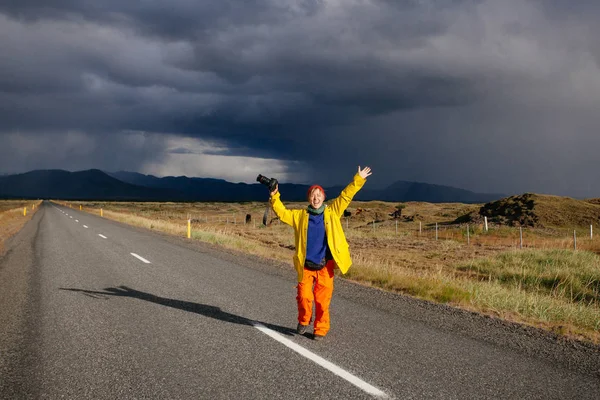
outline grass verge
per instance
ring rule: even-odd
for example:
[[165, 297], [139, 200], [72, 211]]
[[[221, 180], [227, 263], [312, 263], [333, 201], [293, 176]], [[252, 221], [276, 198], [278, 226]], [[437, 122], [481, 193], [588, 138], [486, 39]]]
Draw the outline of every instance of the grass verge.
[[[24, 226], [26, 222], [30, 220], [36, 211], [41, 201], [29, 202], [13, 200], [2, 200], [0, 203], [0, 256], [4, 254], [4, 244], [6, 240], [17, 233]], [[27, 210], [25, 216], [23, 210], [25, 207]]]
[[504, 319], [540, 327], [564, 335], [600, 344], [600, 257], [594, 253], [583, 251], [555, 250], [514, 250], [456, 265], [454, 271], [442, 268], [436, 271], [399, 268], [355, 257], [356, 263], [347, 274], [348, 278], [386, 289], [411, 295], [422, 299], [449, 304], [470, 310], [494, 315]]

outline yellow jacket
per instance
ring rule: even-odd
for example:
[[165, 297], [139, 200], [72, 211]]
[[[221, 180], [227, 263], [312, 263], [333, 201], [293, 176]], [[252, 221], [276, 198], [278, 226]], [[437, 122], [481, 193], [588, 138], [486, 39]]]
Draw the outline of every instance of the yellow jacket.
[[[324, 212], [324, 221], [327, 240], [330, 251], [337, 266], [344, 275], [352, 264], [349, 249], [342, 226], [341, 219], [344, 211], [348, 206], [357, 192], [362, 188], [366, 180], [356, 174], [352, 181], [330, 205], [326, 205]], [[298, 282], [302, 282], [306, 253], [307, 233], [309, 217], [307, 209], [295, 210], [290, 210], [285, 207], [280, 199], [280, 193], [276, 192], [270, 199], [271, 204], [274, 211], [281, 221], [293, 227], [295, 234], [295, 244], [296, 252], [293, 258], [294, 265], [297, 271], [298, 277]]]

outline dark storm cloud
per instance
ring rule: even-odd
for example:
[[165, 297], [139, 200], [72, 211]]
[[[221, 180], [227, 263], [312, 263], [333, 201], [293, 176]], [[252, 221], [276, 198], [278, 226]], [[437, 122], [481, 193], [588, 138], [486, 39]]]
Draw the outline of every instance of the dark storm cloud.
[[323, 3], [318, 0], [295, 1], [294, 7], [289, 7], [286, 2], [279, 2], [260, 0], [237, 1], [227, 0], [210, 2], [185, 0], [138, 2], [125, 2], [118, 0], [92, 1], [67, 0], [63, 1], [23, 0], [4, 2], [0, 6], [0, 10], [16, 18], [32, 21], [44, 19], [63, 20], [81, 19], [94, 22], [119, 26], [133, 27], [147, 35], [160, 37], [169, 40], [189, 40], [194, 37], [209, 36], [212, 30], [225, 26], [266, 25], [285, 23], [300, 15], [313, 15]]
[[[138, 169], [151, 158], [156, 164], [170, 155], [210, 155], [255, 157], [303, 163], [307, 175], [325, 184], [345, 183], [359, 164], [373, 164], [375, 184], [410, 179], [496, 192], [538, 191], [586, 196], [594, 186], [600, 187], [600, 179], [586, 171], [596, 162], [590, 149], [600, 145], [595, 129], [598, 119], [593, 104], [600, 100], [598, 26], [599, 7], [592, 2], [567, 4], [559, 1], [460, 1], [274, 0], [197, 2], [189, 0], [134, 2], [114, 1], [23, 1], [0, 3], [0, 138], [15, 147], [5, 157], [25, 149], [35, 135], [76, 132], [71, 157], [56, 158], [66, 169], [85, 165], [84, 157], [70, 164], [65, 160], [77, 158], [77, 143], [115, 160], [126, 169]], [[212, 148], [193, 150], [176, 145], [166, 150], [169, 137], [195, 137], [213, 144]], [[116, 154], [127, 145], [136, 149], [129, 158]], [[101, 169], [113, 163], [91, 157]], [[0, 168], [19, 163], [5, 158]], [[149, 133], [141, 143], [137, 132]], [[22, 167], [35, 167], [35, 159]]]

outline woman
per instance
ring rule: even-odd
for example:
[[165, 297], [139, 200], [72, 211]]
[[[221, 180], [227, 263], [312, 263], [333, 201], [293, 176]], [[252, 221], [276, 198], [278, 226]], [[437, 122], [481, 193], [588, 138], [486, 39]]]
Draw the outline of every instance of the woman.
[[271, 205], [280, 220], [294, 228], [296, 252], [293, 259], [298, 276], [297, 296], [298, 314], [297, 334], [302, 334], [306, 332], [312, 316], [312, 305], [315, 301], [314, 340], [324, 339], [330, 328], [329, 307], [333, 290], [334, 266], [338, 267], [342, 273], [346, 273], [352, 263], [347, 242], [343, 230], [341, 220], [344, 211], [372, 173], [368, 166], [363, 169], [359, 166], [358, 171], [353, 180], [330, 205], [324, 205], [325, 193], [320, 185], [312, 185], [307, 192], [309, 204], [306, 210], [289, 210], [282, 204], [277, 186], [271, 193]]

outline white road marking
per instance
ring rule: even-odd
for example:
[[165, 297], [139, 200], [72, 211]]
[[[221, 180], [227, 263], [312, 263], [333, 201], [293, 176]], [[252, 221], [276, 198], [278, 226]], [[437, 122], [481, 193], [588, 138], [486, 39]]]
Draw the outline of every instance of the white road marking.
[[149, 261], [142, 257], [134, 253], [129, 253], [133, 256], [137, 258], [143, 262], [149, 264], [150, 264], [150, 261]]
[[71, 219], [74, 217], [70, 216]]
[[87, 229], [89, 227], [87, 225], [83, 225], [83, 227]]
[[107, 239], [107, 237], [101, 234], [99, 234], [99, 236], [105, 239]]
[[79, 222], [76, 218], [75, 222]]
[[270, 337], [319, 365], [351, 383], [366, 392], [372, 395], [383, 398], [387, 398], [389, 397], [386, 393], [355, 376], [334, 364], [304, 348], [301, 346], [259, 323], [253, 322], [253, 326]]

